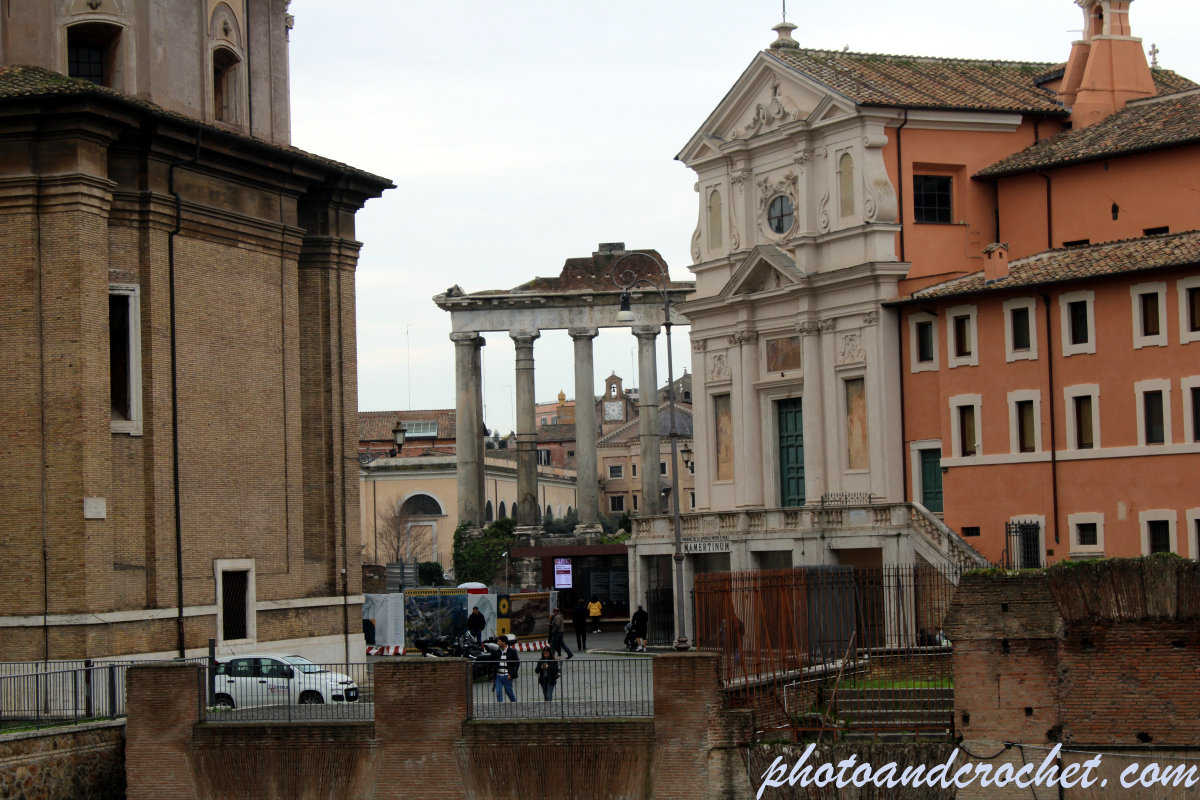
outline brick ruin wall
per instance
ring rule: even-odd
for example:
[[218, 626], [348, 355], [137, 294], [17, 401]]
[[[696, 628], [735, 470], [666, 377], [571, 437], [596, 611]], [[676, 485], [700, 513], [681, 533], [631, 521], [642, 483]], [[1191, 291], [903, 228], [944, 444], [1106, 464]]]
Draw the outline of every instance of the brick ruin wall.
[[1142, 559], [1117, 559], [1034, 571], [970, 573], [963, 578], [945, 628], [954, 645], [955, 701], [958, 729], [966, 739], [989, 739], [1036, 744], [1131, 746], [1198, 746], [1200, 737], [1200, 565], [1174, 557], [1159, 556]]
[[124, 722], [108, 722], [31, 732], [0, 735], [0, 797], [15, 800], [56, 800], [61, 797], [76, 800], [119, 800], [125, 797]]

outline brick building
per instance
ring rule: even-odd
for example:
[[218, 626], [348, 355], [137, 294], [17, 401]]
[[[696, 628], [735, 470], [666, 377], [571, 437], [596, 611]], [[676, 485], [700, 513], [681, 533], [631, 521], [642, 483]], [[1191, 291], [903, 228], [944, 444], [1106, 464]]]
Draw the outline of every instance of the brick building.
[[403, 423], [406, 433], [405, 443], [396, 457], [404, 457], [431, 454], [454, 454], [456, 445], [456, 412], [452, 409], [385, 411], [358, 412], [359, 436], [359, 454], [391, 455], [396, 449], [393, 430], [399, 423]]
[[0, 661], [205, 652], [211, 636], [225, 653], [271, 646], [325, 661], [354, 652], [360, 571], [356, 458], [355, 213], [391, 186], [390, 181], [289, 146], [286, 1], [205, 3], [163, 2], [35, 3], [7, 8], [2, 24], [0, 172], [6, 188], [0, 219], [4, 296], [0, 303], [8, 368], [0, 372], [0, 474], [4, 475], [0, 560], [7, 578], [0, 587]]
[[[597, 443], [601, 485], [601, 511], [606, 514], [639, 513], [644, 509], [641, 499], [639, 418], [635, 416], [628, 422], [600, 438]], [[664, 490], [680, 487], [680, 511], [695, 511], [695, 461], [685, 464], [681, 457], [679, 463], [682, 474], [677, 481], [671, 466], [671, 445], [668, 435], [670, 428], [669, 404], [664, 402], [659, 405], [658, 424], [660, 439], [660, 460], [658, 465]], [[675, 406], [675, 418], [679, 449], [691, 446], [693, 438], [692, 406], [677, 402]]]

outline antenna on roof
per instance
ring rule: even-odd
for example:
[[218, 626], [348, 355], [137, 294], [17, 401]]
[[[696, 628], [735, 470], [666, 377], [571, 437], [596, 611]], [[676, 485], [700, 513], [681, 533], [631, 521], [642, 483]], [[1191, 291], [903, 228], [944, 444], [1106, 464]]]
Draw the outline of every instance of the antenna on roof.
[[786, 0], [782, 0], [782, 9], [783, 13], [782, 17], [782, 21], [786, 21]]

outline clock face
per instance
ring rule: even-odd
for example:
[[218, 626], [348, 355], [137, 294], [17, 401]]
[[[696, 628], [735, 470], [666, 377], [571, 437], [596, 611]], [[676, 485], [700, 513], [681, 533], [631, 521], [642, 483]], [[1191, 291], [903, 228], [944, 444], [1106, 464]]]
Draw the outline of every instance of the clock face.
[[604, 415], [605, 420], [616, 421], [623, 419], [623, 403], [619, 401], [615, 402], [605, 402]]

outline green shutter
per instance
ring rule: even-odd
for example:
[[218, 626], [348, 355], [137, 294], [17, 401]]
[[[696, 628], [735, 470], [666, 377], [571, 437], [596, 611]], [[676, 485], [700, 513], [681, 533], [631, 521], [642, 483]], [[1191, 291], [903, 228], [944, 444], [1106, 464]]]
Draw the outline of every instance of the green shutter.
[[940, 466], [941, 449], [927, 449], [920, 451], [922, 493], [921, 502], [930, 512], [940, 512], [944, 511], [941, 465]]

